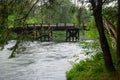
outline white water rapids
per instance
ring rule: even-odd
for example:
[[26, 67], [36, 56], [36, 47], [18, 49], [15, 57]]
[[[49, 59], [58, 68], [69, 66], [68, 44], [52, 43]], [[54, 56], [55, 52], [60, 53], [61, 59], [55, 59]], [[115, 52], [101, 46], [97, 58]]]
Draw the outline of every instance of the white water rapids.
[[69, 62], [69, 60], [72, 60], [73, 56], [74, 55], [78, 55], [80, 60], [85, 58], [84, 54], [81, 54], [83, 49], [80, 47], [78, 43], [69, 43], [64, 42], [62, 43], [46, 42], [42, 42], [42, 43], [38, 41], [32, 42], [29, 43], [31, 44], [27, 46], [25, 51], [21, 52], [24, 54], [20, 54], [15, 57], [16, 58], [8, 59], [9, 54], [10, 56], [10, 51], [6, 49], [10, 47], [14, 44], [15, 44], [15, 41], [10, 41], [8, 45], [5, 46], [4, 50], [0, 51], [0, 80], [66, 80], [66, 71], [68, 71], [70, 69], [71, 65]]

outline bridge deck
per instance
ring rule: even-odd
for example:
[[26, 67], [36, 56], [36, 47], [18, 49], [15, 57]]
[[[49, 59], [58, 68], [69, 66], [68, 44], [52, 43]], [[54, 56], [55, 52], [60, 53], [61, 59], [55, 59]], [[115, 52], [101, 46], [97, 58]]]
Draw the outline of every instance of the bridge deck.
[[65, 41], [79, 41], [79, 30], [83, 30], [84, 29], [75, 27], [75, 24], [66, 23], [62, 24], [61, 23], [57, 24], [46, 24], [48, 25], [44, 24], [28, 24], [23, 26], [15, 27], [11, 29], [13, 33], [14, 32], [18, 34], [20, 34], [24, 32], [27, 32], [27, 34], [33, 36], [34, 39], [37, 39], [41, 41], [50, 41], [52, 38], [53, 33], [51, 32], [56, 31], [66, 31], [66, 37]]
[[80, 28], [76, 28], [74, 24], [70, 24], [66, 23], [68, 24], [46, 24], [48, 25], [44, 24], [36, 25], [35, 24], [31, 25], [27, 25], [27, 28], [31, 29], [36, 28], [36, 30], [40, 30], [42, 28], [47, 29], [51, 28], [56, 31], [59, 30], [63, 31], [61, 30], [73, 29], [78, 29]]
[[24, 30], [30, 31], [37, 30], [38, 30], [38, 31], [42, 29], [45, 30], [59, 31], [64, 31], [70, 29], [75, 29], [80, 30], [80, 28], [76, 28], [75, 25], [75, 24], [66, 23], [62, 24], [64, 23], [59, 24], [61, 23], [57, 24], [46, 24], [48, 25], [44, 24], [28, 24], [24, 26], [21, 26], [12, 28], [12, 31], [18, 33], [22, 32]]

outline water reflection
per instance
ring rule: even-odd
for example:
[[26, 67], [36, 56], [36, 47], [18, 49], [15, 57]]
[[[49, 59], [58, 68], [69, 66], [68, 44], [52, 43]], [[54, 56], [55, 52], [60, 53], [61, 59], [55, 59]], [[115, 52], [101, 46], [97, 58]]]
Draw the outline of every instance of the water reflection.
[[13, 45], [15, 42], [16, 41], [12, 41], [7, 45], [6, 45], [4, 50], [2, 51], [0, 51], [0, 59], [1, 63], [0, 68], [0, 80], [66, 80], [65, 73], [70, 67], [70, 63], [69, 65], [68, 59], [69, 59], [75, 54], [79, 54], [80, 59], [84, 59], [86, 57], [82, 54], [80, 54], [82, 50], [78, 45], [77, 43], [63, 43], [45, 42], [41, 43], [36, 41], [32, 43], [32, 42], [28, 45], [26, 49], [23, 53], [26, 53], [24, 54], [19, 54], [16, 58], [10, 59], [8, 59], [8, 58], [10, 51], [6, 49]]

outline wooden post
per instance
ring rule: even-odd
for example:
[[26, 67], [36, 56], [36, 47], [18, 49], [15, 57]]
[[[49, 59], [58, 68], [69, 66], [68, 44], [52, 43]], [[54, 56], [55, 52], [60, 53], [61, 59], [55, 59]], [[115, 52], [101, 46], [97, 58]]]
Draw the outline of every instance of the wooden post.
[[78, 31], [78, 42], [79, 40], [79, 36], [80, 38], [79, 33], [79, 28]]
[[40, 30], [39, 32], [39, 38], [41, 42], [42, 40], [42, 36]]
[[36, 37], [36, 39], [38, 35], [37, 34], [37, 27], [35, 26]]
[[72, 41], [74, 41], [74, 38], [75, 34], [74, 34], [76, 30], [73, 29], [72, 31], [71, 38], [72, 36]]
[[43, 34], [42, 32], [43, 36], [43, 40], [44, 42], [46, 38], [45, 35], [45, 29], [43, 29]]
[[51, 31], [51, 39], [50, 40], [54, 39], [53, 38], [53, 31]]
[[69, 29], [67, 30], [66, 31], [66, 41], [79, 41], [79, 29]]
[[66, 30], [66, 40], [64, 41], [67, 41], [68, 34], [68, 30]]
[[34, 33], [36, 28], [34, 23], [33, 25], [32, 34], [34, 40], [35, 38], [35, 34]]
[[70, 36], [71, 30], [68, 30], [68, 37], [69, 43], [71, 41], [71, 37]]

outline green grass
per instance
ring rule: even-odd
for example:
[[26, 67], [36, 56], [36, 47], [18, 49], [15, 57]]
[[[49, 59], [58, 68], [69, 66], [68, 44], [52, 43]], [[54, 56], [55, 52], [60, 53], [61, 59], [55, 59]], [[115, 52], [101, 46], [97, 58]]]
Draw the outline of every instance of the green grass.
[[[102, 55], [99, 53], [97, 54], [91, 57], [93, 58], [89, 59], [86, 59], [81, 61], [77, 64], [73, 65], [72, 69], [71, 70], [67, 72], [67, 80], [99, 80], [99, 78], [104, 77], [105, 74], [106, 76], [106, 72], [104, 72], [105, 71], [103, 61]], [[103, 72], [105, 73], [104, 74], [100, 74], [100, 73], [104, 73]]]
[[101, 53], [98, 53], [96, 54], [89, 59], [88, 58], [79, 62], [79, 63], [73, 65], [72, 69], [71, 69], [67, 72], [66, 73], [67, 80], [120, 80], [120, 72], [118, 71], [114, 73], [111, 73], [107, 72], [104, 66], [104, 61]]

